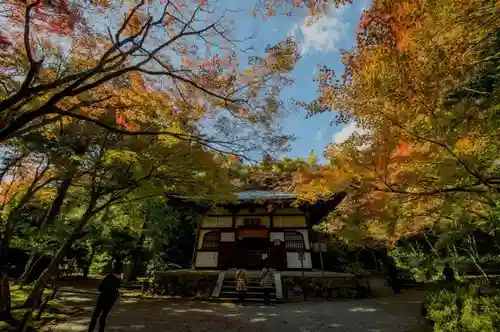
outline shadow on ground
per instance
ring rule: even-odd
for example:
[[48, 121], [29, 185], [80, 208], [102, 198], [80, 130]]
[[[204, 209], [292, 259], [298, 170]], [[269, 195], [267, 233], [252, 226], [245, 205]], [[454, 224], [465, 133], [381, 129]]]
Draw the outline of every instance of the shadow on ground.
[[[108, 317], [107, 331], [132, 331], [136, 332], [155, 331], [273, 331], [285, 332], [298, 331], [363, 331], [370, 332], [421, 331], [419, 315], [420, 302], [423, 292], [410, 292], [396, 296], [374, 299], [328, 302], [308, 302], [278, 305], [274, 307], [252, 305], [241, 307], [232, 304], [196, 302], [125, 298], [120, 300]], [[96, 293], [71, 289], [66, 289], [61, 295], [67, 305], [85, 309], [87, 314], [69, 319], [65, 322], [43, 329], [47, 331], [59, 332], [66, 331], [86, 331]]]

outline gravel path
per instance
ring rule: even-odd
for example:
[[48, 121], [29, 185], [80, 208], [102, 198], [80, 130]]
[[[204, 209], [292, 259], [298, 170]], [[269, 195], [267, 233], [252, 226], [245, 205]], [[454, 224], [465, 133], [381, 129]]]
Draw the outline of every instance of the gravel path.
[[[157, 300], [122, 299], [114, 308], [108, 317], [107, 331], [135, 331], [139, 332], [162, 331], [272, 331], [284, 332], [301, 331], [398, 332], [419, 332], [423, 330], [419, 325], [419, 314], [420, 302], [423, 292], [409, 291], [400, 295], [373, 299], [342, 301], [290, 303], [269, 307], [254, 305], [243, 307], [221, 303], [191, 302], [181, 302]], [[45, 331], [61, 332], [72, 331], [86, 331], [94, 296], [87, 293], [67, 292], [63, 294], [68, 303], [89, 309], [86, 315], [72, 318], [55, 326], [45, 328]]]

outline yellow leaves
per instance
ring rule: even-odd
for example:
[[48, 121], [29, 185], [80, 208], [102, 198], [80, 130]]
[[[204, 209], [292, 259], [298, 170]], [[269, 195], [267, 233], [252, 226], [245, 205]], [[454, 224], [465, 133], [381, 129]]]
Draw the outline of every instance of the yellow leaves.
[[53, 68], [46, 68], [42, 69], [39, 77], [40, 81], [44, 83], [48, 83], [51, 82], [57, 78], [57, 71]]
[[109, 5], [109, 0], [95, 0], [91, 3], [96, 6], [101, 6], [105, 8], [107, 8]]
[[471, 151], [473, 149], [474, 145], [474, 144], [470, 136], [466, 137], [464, 137], [459, 139], [456, 143], [455, 145], [457, 150], [460, 152], [466, 153]]
[[104, 159], [104, 163], [107, 165], [112, 165], [118, 163], [129, 163], [134, 161], [138, 159], [138, 155], [134, 152], [129, 150], [109, 149], [107, 149], [103, 159]]

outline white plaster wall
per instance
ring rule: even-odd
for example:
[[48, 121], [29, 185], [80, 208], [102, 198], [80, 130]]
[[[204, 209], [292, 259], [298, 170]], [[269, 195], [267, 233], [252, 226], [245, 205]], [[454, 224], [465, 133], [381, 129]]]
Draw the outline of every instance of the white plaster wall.
[[305, 216], [283, 216], [277, 215], [273, 217], [273, 225], [276, 227], [284, 227], [282, 228], [289, 227], [291, 228], [296, 227], [303, 227], [307, 226]]
[[271, 232], [270, 235], [270, 242], [272, 242], [276, 239], [278, 239], [282, 241], [284, 241], [284, 233], [282, 232]]
[[233, 232], [224, 232], [222, 233], [221, 234], [221, 242], [234, 242], [235, 240], [235, 233]]
[[[301, 262], [299, 259], [299, 253], [297, 252], [288, 252], [286, 253], [287, 259], [287, 267], [290, 268], [296, 268], [300, 269], [302, 267]], [[305, 252], [307, 253], [304, 253], [304, 258], [303, 265], [304, 269], [311, 269], [312, 267], [311, 256], [309, 252]]]
[[195, 267], [200, 268], [217, 267], [218, 265], [218, 252], [197, 252], [196, 256]]

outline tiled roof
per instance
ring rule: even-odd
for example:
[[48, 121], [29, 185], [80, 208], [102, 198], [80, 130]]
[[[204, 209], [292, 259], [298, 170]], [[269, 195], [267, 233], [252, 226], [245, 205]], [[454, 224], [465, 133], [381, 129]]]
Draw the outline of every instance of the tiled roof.
[[267, 200], [271, 199], [272, 200], [280, 200], [284, 199], [288, 200], [292, 199], [293, 200], [297, 198], [297, 195], [293, 194], [281, 193], [269, 191], [262, 191], [256, 190], [254, 191], [249, 191], [239, 192], [237, 195], [238, 200], [242, 201], [251, 200], [257, 200], [262, 199]]

